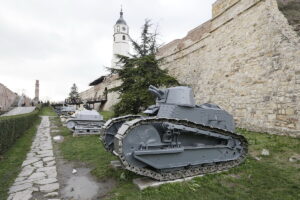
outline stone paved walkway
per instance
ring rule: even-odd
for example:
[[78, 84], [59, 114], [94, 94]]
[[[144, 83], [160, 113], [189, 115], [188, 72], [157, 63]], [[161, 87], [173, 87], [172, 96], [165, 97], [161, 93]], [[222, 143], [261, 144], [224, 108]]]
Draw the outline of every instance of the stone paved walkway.
[[23, 163], [21, 172], [16, 179], [12, 187], [10, 188], [8, 200], [22, 200], [37, 199], [41, 200], [46, 199], [54, 199], [58, 197], [59, 184], [57, 178], [57, 172], [55, 159], [53, 153], [53, 148], [50, 133], [50, 122], [48, 116], [43, 116], [41, 123], [37, 131], [37, 133], [31, 147], [31, 151], [27, 154], [27, 158]]
[[3, 116], [9, 116], [23, 114], [29, 113], [34, 111], [36, 107], [18, 107], [14, 108], [10, 111], [2, 115]]

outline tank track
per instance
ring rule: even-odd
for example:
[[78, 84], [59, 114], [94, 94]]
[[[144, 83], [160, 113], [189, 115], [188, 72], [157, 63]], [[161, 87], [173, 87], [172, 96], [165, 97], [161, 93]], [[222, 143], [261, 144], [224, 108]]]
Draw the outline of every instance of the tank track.
[[[135, 119], [135, 120], [124, 123], [122, 127], [119, 129], [118, 133], [115, 137], [115, 149], [114, 153], [118, 156], [123, 166], [128, 170], [143, 176], [147, 176], [160, 181], [172, 180], [195, 176], [205, 174], [217, 172], [225, 171], [240, 164], [245, 160], [248, 150], [248, 142], [243, 136], [229, 131], [194, 123], [190, 121], [177, 119], [160, 118], [152, 117], [154, 118]], [[130, 165], [125, 159], [122, 152], [122, 141], [130, 131], [133, 128], [143, 124], [156, 123], [162, 123], [166, 122], [183, 125], [190, 127], [195, 128], [211, 131], [220, 134], [232, 137], [241, 140], [241, 146], [244, 147], [241, 156], [236, 160], [205, 164], [193, 166], [187, 168], [170, 171], [167, 172], [163, 171], [155, 171], [150, 169], [140, 168], [139, 167]]]
[[102, 140], [102, 141], [104, 145], [105, 148], [107, 144], [106, 145], [105, 139], [107, 132], [106, 132], [113, 124], [118, 122], [126, 120], [125, 121], [135, 120], [134, 119], [142, 117], [139, 115], [127, 115], [125, 116], [124, 116], [113, 118], [107, 121], [101, 128], [100, 133], [101, 133], [100, 140]]

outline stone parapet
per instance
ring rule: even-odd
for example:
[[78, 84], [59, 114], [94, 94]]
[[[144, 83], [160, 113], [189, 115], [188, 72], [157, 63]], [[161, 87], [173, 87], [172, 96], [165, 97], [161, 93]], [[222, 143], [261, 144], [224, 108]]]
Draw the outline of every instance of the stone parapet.
[[220, 15], [228, 9], [233, 6], [238, 2], [241, 0], [218, 0], [213, 4], [212, 9], [212, 17], [214, 18]]
[[[103, 95], [105, 91], [118, 86], [121, 84], [121, 80], [118, 79], [118, 75], [109, 75], [104, 78], [104, 80], [99, 84], [94, 86], [87, 90], [80, 93], [80, 97], [84, 100], [85, 99], [99, 98], [99, 97], [103, 96]], [[95, 104], [95, 109], [98, 110], [102, 109], [103, 110], [112, 110], [113, 105], [115, 105], [119, 100], [119, 94], [116, 92], [108, 92], [107, 95], [107, 102], [103, 105], [102, 106], [104, 107], [99, 107], [102, 105], [99, 103]]]

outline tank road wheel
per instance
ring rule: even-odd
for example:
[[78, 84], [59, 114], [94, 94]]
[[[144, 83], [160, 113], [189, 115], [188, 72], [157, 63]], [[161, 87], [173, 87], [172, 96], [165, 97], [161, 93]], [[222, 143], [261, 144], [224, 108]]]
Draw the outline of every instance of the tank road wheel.
[[142, 117], [138, 115], [127, 115], [129, 116], [124, 116], [116, 118], [114, 118], [106, 122], [103, 126], [101, 131], [103, 136], [102, 135], [102, 140], [104, 144], [105, 149], [108, 151], [113, 152], [114, 146], [114, 138], [118, 131], [121, 126], [127, 121], [133, 120], [134, 119]]
[[148, 148], [149, 147], [144, 147], [142, 146], [146, 145], [145, 141], [148, 141], [147, 145], [152, 146], [150, 145], [154, 145], [161, 144], [161, 139], [159, 133], [155, 127], [151, 124], [144, 124], [146, 125], [141, 125], [134, 128], [127, 136], [124, 140], [123, 153], [128, 163], [131, 163], [131, 165], [141, 167], [145, 167], [148, 165], [134, 158], [134, 156], [128, 156], [129, 154], [131, 155], [135, 151], [137, 151], [144, 148]]
[[71, 120], [72, 121], [68, 121], [67, 124], [67, 128], [72, 129], [70, 130], [74, 130], [76, 125], [76, 123], [75, 122]]

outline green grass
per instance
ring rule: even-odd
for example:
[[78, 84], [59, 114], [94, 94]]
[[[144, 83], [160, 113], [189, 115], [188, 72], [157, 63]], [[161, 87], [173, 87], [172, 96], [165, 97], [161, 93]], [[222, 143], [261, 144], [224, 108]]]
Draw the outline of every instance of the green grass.
[[21, 166], [26, 157], [27, 152], [30, 150], [31, 144], [33, 140], [33, 138], [37, 130], [37, 126], [40, 122], [41, 120], [40, 119], [35, 122], [33, 126], [24, 133], [14, 144], [9, 150], [0, 157], [0, 200], [6, 200], [7, 198], [7, 193], [9, 188], [13, 183], [15, 179], [19, 173], [21, 169]]
[[57, 116], [57, 115], [54, 111], [52, 107], [43, 107], [40, 113], [41, 116]]
[[114, 116], [114, 112], [110, 111], [100, 111], [100, 114], [103, 116], [104, 120], [107, 120], [113, 117]]
[[[300, 154], [300, 139], [293, 138], [289, 137], [250, 132], [243, 130], [237, 130], [246, 137], [249, 142], [249, 155], [246, 161], [241, 165], [228, 171], [217, 174], [212, 174], [193, 179], [192, 181], [180, 183], [166, 184], [156, 188], [151, 188], [141, 191], [132, 183], [132, 179], [139, 176], [125, 170], [117, 170], [111, 169], [109, 165], [111, 160], [116, 160], [117, 158], [104, 150], [103, 146], [97, 136], [77, 137], [72, 137], [70, 132], [64, 127], [60, 127], [62, 135], [65, 137], [65, 141], [59, 145], [61, 152], [65, 159], [72, 161], [79, 161], [87, 163], [93, 168], [92, 174], [99, 179], [114, 178], [117, 182], [117, 186], [105, 199], [124, 199], [133, 200], [138, 199], [145, 200], [162, 199], [160, 200], [189, 199], [204, 199], [202, 200], [217, 199], [259, 199], [270, 200], [283, 199], [287, 200], [300, 199], [300, 162], [293, 163], [288, 161], [290, 157], [296, 154]], [[270, 156], [261, 156], [261, 150], [265, 148], [270, 151]], [[55, 124], [60, 125], [58, 118], [55, 118]], [[255, 157], [262, 158], [256, 161]]]

